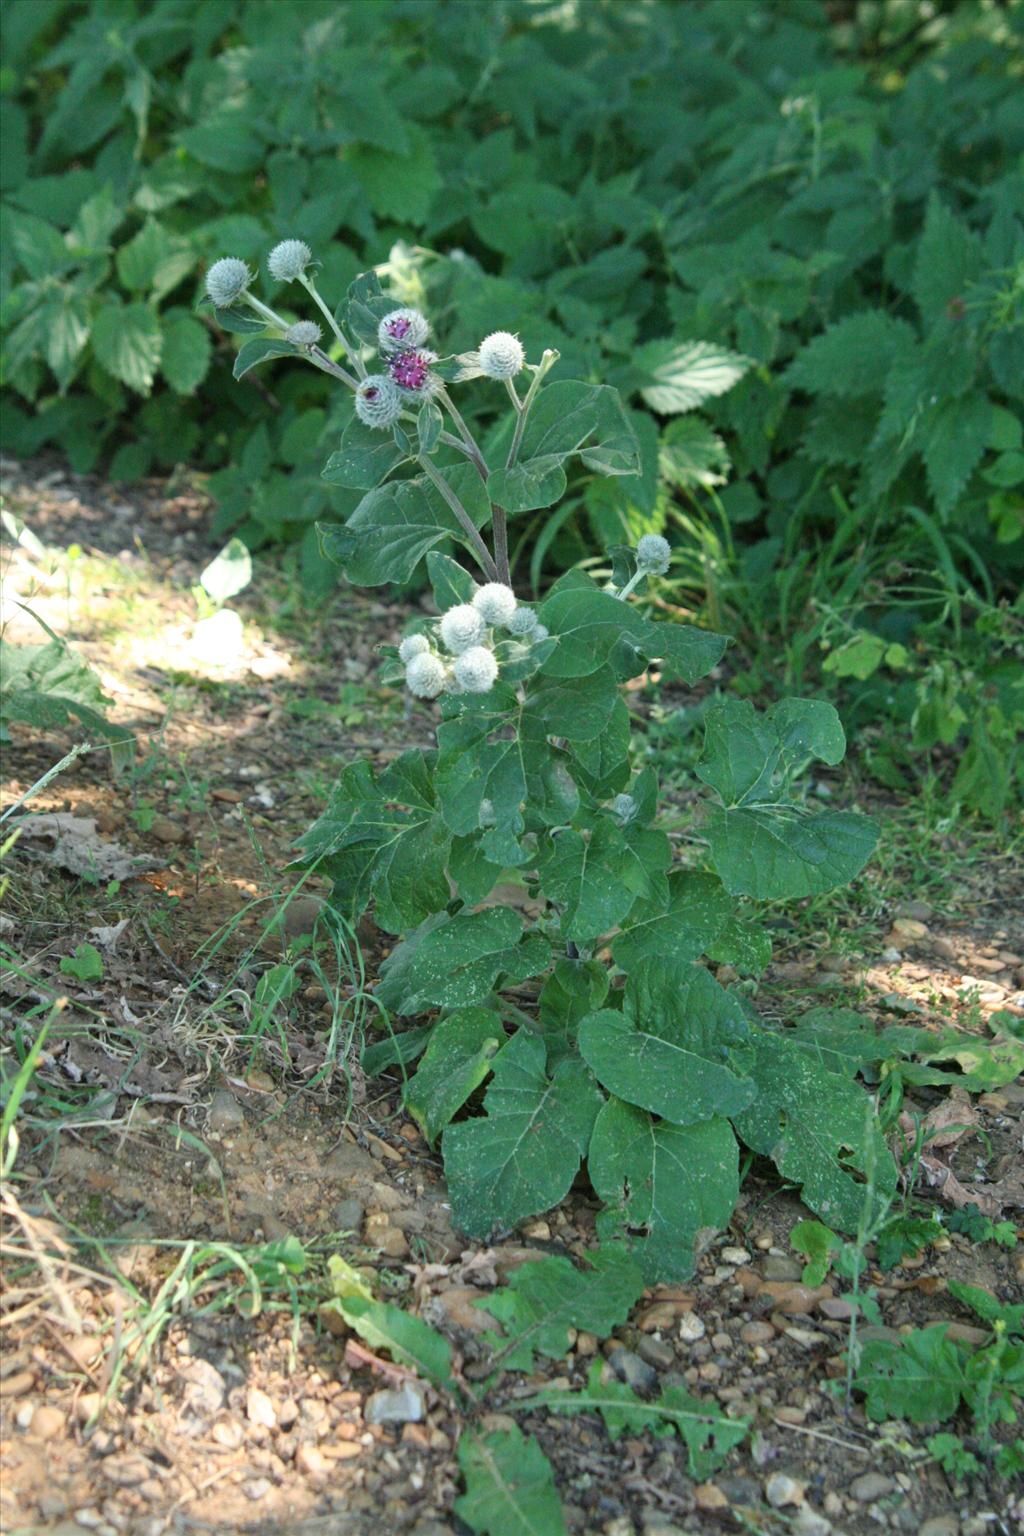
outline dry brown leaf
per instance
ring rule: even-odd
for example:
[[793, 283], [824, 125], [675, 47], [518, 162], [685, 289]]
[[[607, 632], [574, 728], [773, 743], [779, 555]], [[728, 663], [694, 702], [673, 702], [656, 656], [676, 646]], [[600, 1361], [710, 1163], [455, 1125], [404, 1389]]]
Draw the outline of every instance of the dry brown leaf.
[[[98, 831], [95, 819], [66, 813], [48, 813], [22, 818], [17, 824], [20, 832], [19, 847], [45, 862], [55, 864], [73, 874], [96, 880], [127, 880], [147, 872], [164, 868], [167, 861], [133, 855], [117, 843], [105, 839]], [[48, 848], [37, 850], [26, 845], [37, 840], [51, 844]]]

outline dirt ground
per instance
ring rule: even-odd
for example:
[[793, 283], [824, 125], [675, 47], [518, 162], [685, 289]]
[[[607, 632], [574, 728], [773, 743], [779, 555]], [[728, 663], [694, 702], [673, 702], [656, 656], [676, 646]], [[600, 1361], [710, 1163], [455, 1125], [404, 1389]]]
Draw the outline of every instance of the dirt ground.
[[[389, 940], [366, 923], [345, 953], [304, 938], [317, 928], [324, 885], [288, 870], [289, 846], [319, 810], [339, 766], [359, 754], [382, 760], [430, 740], [431, 716], [379, 682], [374, 646], [399, 634], [405, 609], [348, 591], [328, 601], [304, 599], [270, 561], [233, 606], [245, 629], [207, 629], [192, 589], [211, 555], [204, 498], [190, 484], [111, 487], [51, 464], [6, 465], [6, 507], [40, 543], [7, 541], [5, 638], [38, 644], [44, 636], [18, 601], [68, 639], [97, 671], [114, 705], [113, 717], [135, 734], [135, 766], [111, 775], [108, 753], [82, 755], [32, 796], [28, 809], [67, 820], [20, 840], [3, 862], [8, 883], [0, 934], [17, 963], [2, 978], [4, 1048], [9, 1058], [57, 994], [67, 1000], [48, 1035], [5, 1205], [5, 1281], [0, 1307], [0, 1491], [2, 1530], [158, 1534], [165, 1530], [417, 1535], [462, 1531], [452, 1512], [460, 1422], [439, 1397], [406, 1422], [376, 1422], [375, 1397], [404, 1376], [320, 1315], [313, 1294], [276, 1292], [257, 1318], [220, 1279], [179, 1306], [175, 1266], [216, 1262], [208, 1246], [282, 1243], [294, 1237], [314, 1260], [335, 1252], [376, 1271], [382, 1294], [407, 1305], [448, 1334], [467, 1380], [480, 1360], [486, 1317], [473, 1305], [528, 1256], [584, 1253], [593, 1242], [596, 1205], [584, 1189], [495, 1248], [474, 1248], [452, 1226], [439, 1157], [401, 1111], [399, 1078], [364, 1080], [354, 1044], [373, 1030], [372, 980]], [[692, 1282], [646, 1296], [605, 1346], [582, 1333], [569, 1354], [526, 1380], [511, 1375], [489, 1403], [490, 1428], [510, 1423], [509, 1404], [552, 1382], [583, 1384], [595, 1351], [627, 1353], [639, 1387], [684, 1382], [735, 1416], [751, 1416], [754, 1433], [704, 1485], [686, 1476], [685, 1450], [677, 1440], [629, 1437], [611, 1443], [598, 1419], [517, 1413], [515, 1422], [538, 1438], [555, 1471], [572, 1532], [672, 1536], [687, 1531], [984, 1536], [1021, 1529], [1024, 1503], [1005, 1483], [954, 1484], [922, 1448], [927, 1431], [906, 1424], [870, 1425], [835, 1390], [848, 1326], [831, 1279], [813, 1294], [802, 1288], [790, 1228], [808, 1212], [756, 1164], [729, 1229], [705, 1250]], [[851, 1005], [886, 1022], [952, 1023], [982, 1033], [996, 1011], [1024, 1018], [1024, 873], [992, 838], [943, 828], [925, 855], [937, 871], [922, 893], [899, 885], [898, 857], [825, 930], [778, 928], [775, 959], [755, 1002], [763, 1014], [791, 1016], [813, 1001]], [[976, 1322], [946, 1291], [950, 1278], [1024, 1299], [1024, 1248], [974, 1244], [957, 1234], [869, 1280], [877, 1286], [886, 1335], [948, 1320], [966, 1343], [977, 1342]], [[992, 1210], [1020, 1223], [1024, 1085], [1018, 1082], [972, 1097], [969, 1131], [938, 1151], [926, 1199], [992, 1195]], [[24, 796], [78, 738], [74, 731], [15, 726], [4, 753], [5, 804]], [[51, 827], [87, 849], [102, 879], [70, 869]], [[102, 956], [102, 976], [76, 975], [60, 962], [90, 943]], [[266, 1001], [276, 965], [300, 954], [292, 994]], [[944, 1096], [917, 1089], [909, 1106], [926, 1116]], [[884, 801], [876, 809], [896, 822], [903, 811]]]

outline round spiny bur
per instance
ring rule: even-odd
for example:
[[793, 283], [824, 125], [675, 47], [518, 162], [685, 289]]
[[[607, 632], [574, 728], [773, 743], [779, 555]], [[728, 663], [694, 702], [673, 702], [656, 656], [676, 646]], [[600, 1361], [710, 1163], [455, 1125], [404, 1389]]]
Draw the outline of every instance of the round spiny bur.
[[646, 534], [639, 539], [636, 549], [636, 559], [638, 567], [642, 570], [655, 572], [661, 574], [668, 570], [671, 553], [670, 545], [666, 539], [656, 534]]
[[382, 318], [378, 327], [378, 344], [382, 352], [389, 353], [421, 347], [428, 337], [429, 327], [424, 316], [414, 308], [404, 307], [394, 310]]
[[355, 392], [355, 407], [357, 416], [367, 426], [376, 429], [390, 428], [398, 419], [404, 407], [400, 392], [388, 376], [381, 374], [369, 376], [360, 383]]
[[502, 583], [493, 582], [486, 584], [477, 590], [473, 598], [473, 605], [489, 625], [503, 627], [508, 626], [517, 608], [515, 595], [511, 588]]
[[446, 669], [444, 663], [435, 655], [428, 651], [414, 656], [406, 668], [406, 682], [409, 689], [417, 698], [434, 699], [444, 690], [446, 679]]
[[492, 652], [484, 646], [475, 646], [465, 651], [457, 658], [453, 669], [455, 677], [465, 691], [472, 693], [485, 693], [490, 690], [498, 674], [497, 662]]
[[288, 239], [277, 244], [270, 253], [268, 260], [268, 269], [274, 278], [282, 282], [289, 282], [298, 279], [312, 259], [312, 252], [305, 242], [295, 239]]
[[440, 634], [443, 643], [451, 654], [458, 655], [480, 644], [484, 636], [486, 626], [484, 618], [477, 608], [468, 604], [461, 604], [447, 611], [440, 620]]
[[538, 621], [535, 612], [531, 609], [524, 606], [518, 606], [507, 621], [506, 628], [514, 635], [518, 637], [531, 637]]
[[486, 337], [480, 344], [478, 355], [480, 370], [485, 377], [498, 380], [513, 379], [525, 365], [525, 352], [517, 336], [507, 332], [495, 332]]
[[410, 662], [414, 657], [428, 653], [430, 649], [428, 639], [423, 634], [411, 634], [403, 639], [399, 645], [398, 652], [400, 659], [406, 663]]
[[391, 378], [398, 387], [405, 392], [418, 395], [433, 388], [435, 382], [429, 371], [430, 365], [437, 360], [433, 352], [422, 350], [410, 350], [397, 352], [389, 358], [387, 364]]
[[306, 348], [311, 348], [319, 342], [322, 333], [319, 325], [310, 321], [299, 321], [289, 326], [285, 333], [285, 339], [294, 344]]
[[252, 275], [246, 263], [239, 258], [227, 257], [218, 260], [209, 269], [206, 276], [207, 293], [217, 309], [227, 309], [238, 299], [248, 286], [252, 279]]

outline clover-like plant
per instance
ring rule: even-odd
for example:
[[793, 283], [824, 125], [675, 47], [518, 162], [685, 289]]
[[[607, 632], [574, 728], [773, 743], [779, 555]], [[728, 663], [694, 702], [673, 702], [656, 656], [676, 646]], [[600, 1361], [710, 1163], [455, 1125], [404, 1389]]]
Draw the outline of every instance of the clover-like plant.
[[[345, 524], [321, 527], [322, 547], [355, 584], [407, 583], [425, 560], [439, 618], [414, 623], [386, 664], [419, 700], [437, 701], [437, 749], [408, 751], [378, 774], [364, 761], [345, 767], [325, 811], [299, 842], [299, 859], [331, 877], [334, 903], [351, 919], [372, 905], [377, 924], [399, 938], [381, 971], [377, 997], [394, 1016], [417, 1020], [375, 1064], [404, 1063], [407, 1106], [431, 1142], [441, 1139], [456, 1221], [481, 1239], [558, 1203], [585, 1166], [600, 1202], [599, 1234], [629, 1243], [649, 1280], [687, 1276], [700, 1233], [727, 1225], [739, 1192], [739, 1144], [771, 1158], [831, 1227], [855, 1231], [867, 1203], [889, 1199], [897, 1174], [865, 1093], [807, 1038], [757, 1020], [743, 995], [720, 985], [702, 959], [757, 975], [771, 954], [751, 901], [815, 896], [855, 877], [872, 852], [876, 829], [858, 813], [809, 807], [794, 782], [812, 760], [838, 764], [846, 746], [837, 713], [822, 701], [787, 700], [760, 714], [749, 702], [720, 698], [708, 704], [698, 777], [707, 792], [706, 868], [684, 867], [657, 821], [657, 772], [634, 761], [623, 685], [656, 664], [663, 678], [693, 685], [720, 662], [727, 640], [689, 625], [656, 621], [636, 602], [668, 567], [671, 546], [657, 531], [610, 552], [611, 581], [572, 570], [534, 603], [519, 601], [509, 569], [509, 520], [559, 502], [570, 474], [636, 475], [639, 448], [615, 389], [550, 376], [556, 352], [531, 362], [515, 334], [497, 330], [470, 353], [441, 357], [423, 314], [383, 292], [373, 272], [358, 277], [335, 312], [316, 291], [309, 248], [289, 239], [269, 255], [272, 276], [302, 285], [331, 331], [325, 350], [317, 323], [280, 316], [252, 293], [250, 269], [229, 257], [210, 268], [207, 294], [227, 329], [254, 332], [237, 353], [236, 376], [266, 359], [292, 354], [331, 374], [354, 393], [353, 415], [323, 473], [330, 482], [366, 492]], [[477, 381], [506, 412], [477, 440], [452, 395]]]

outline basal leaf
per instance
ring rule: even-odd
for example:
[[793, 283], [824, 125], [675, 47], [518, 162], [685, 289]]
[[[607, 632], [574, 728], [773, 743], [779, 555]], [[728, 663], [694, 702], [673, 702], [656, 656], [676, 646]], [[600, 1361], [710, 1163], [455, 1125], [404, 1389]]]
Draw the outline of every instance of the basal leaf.
[[492, 907], [480, 912], [465, 914], [444, 920], [420, 937], [413, 937], [397, 947], [382, 968], [378, 996], [386, 1007], [407, 1015], [432, 1007], [462, 1007], [485, 1000], [501, 976], [514, 983], [540, 972], [550, 960], [550, 945], [538, 933], [525, 936], [519, 915], [508, 907]]
[[485, 1116], [448, 1126], [442, 1141], [454, 1220], [470, 1236], [484, 1238], [496, 1230], [507, 1230], [525, 1217], [551, 1208], [564, 1197], [576, 1177], [602, 1098], [588, 1071], [578, 1059], [566, 1057], [548, 1077], [544, 1042], [522, 1030], [499, 1053], [484, 1101]]
[[628, 973], [656, 958], [674, 959], [680, 962], [693, 961], [706, 952], [725, 932], [736, 905], [716, 876], [686, 871], [674, 871], [668, 877], [668, 899], [638, 902], [631, 912], [628, 924], [613, 941], [612, 951], [616, 964]]
[[699, 1234], [723, 1229], [731, 1218], [739, 1195], [738, 1147], [727, 1120], [717, 1117], [699, 1124], [681, 1126], [654, 1120], [648, 1112], [612, 1098], [598, 1114], [587, 1155], [588, 1173], [596, 1191], [609, 1209], [599, 1218], [599, 1233], [605, 1239], [621, 1237], [639, 1262], [648, 1283], [689, 1278], [694, 1268], [694, 1250]]
[[774, 805], [713, 812], [706, 827], [712, 860], [727, 891], [764, 900], [802, 897], [829, 891], [856, 878], [873, 853], [879, 837], [877, 825], [864, 815], [840, 811], [808, 812], [801, 807]]
[[879, 1127], [874, 1106], [865, 1091], [851, 1079], [826, 1071], [788, 1041], [761, 1029], [755, 1036], [751, 1075], [756, 1086], [756, 1096], [749, 1106], [732, 1117], [737, 1133], [752, 1150], [772, 1159], [783, 1176], [799, 1184], [804, 1202], [831, 1227], [844, 1232], [856, 1231], [866, 1207], [874, 1214], [887, 1205], [896, 1190], [897, 1169]]
[[579, 1030], [579, 1051], [603, 1086], [629, 1104], [637, 1105], [683, 1126], [738, 1112], [751, 1103], [756, 1089], [749, 1077], [746, 1047], [750, 1032], [741, 1006], [703, 968], [655, 957], [628, 978], [623, 1010], [602, 1010], [583, 1018]]
[[415, 1074], [405, 1086], [404, 1104], [431, 1144], [492, 1069], [493, 1061], [505, 1038], [500, 1017], [490, 1009], [465, 1008], [456, 1011], [434, 1026], [428, 1047]]
[[439, 1387], [451, 1386], [451, 1349], [447, 1340], [422, 1320], [396, 1306], [357, 1293], [337, 1297], [329, 1305], [337, 1309], [352, 1328], [375, 1350], [385, 1349], [396, 1362], [421, 1373]]
[[872, 1420], [905, 1419], [916, 1423], [943, 1422], [957, 1411], [965, 1384], [962, 1356], [956, 1345], [946, 1337], [946, 1325], [942, 1323], [908, 1333], [901, 1342], [874, 1339], [862, 1344], [854, 1384], [865, 1396], [868, 1415]]
[[521, 1265], [512, 1274], [507, 1284], [482, 1299], [480, 1304], [502, 1325], [503, 1336], [488, 1334], [485, 1338], [495, 1352], [495, 1365], [508, 1370], [533, 1371], [535, 1352], [556, 1359], [565, 1355], [570, 1347], [567, 1328], [589, 1331], [604, 1339], [626, 1319], [643, 1290], [644, 1280], [634, 1260], [620, 1246], [601, 1247], [588, 1256], [588, 1267], [580, 1270], [564, 1257], [549, 1257]]
[[460, 1520], [481, 1536], [565, 1536], [566, 1529], [551, 1467], [536, 1441], [515, 1428], [481, 1437], [471, 1432], [463, 1435], [458, 1448], [459, 1462], [467, 1491], [455, 1500], [454, 1509]]

